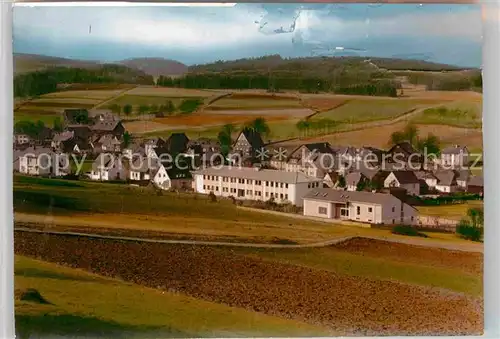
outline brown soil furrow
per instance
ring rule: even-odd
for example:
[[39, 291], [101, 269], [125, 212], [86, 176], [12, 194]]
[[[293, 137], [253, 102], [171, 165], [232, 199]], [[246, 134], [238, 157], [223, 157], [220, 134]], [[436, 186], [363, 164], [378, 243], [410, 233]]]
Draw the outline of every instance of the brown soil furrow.
[[403, 335], [410, 334], [445, 335], [480, 334], [483, 327], [482, 303], [460, 294], [391, 282], [344, 276], [324, 271], [290, 265], [269, 262], [236, 254], [229, 249], [211, 248], [204, 246], [151, 244], [25, 233], [15, 233], [15, 253], [87, 270], [102, 275], [115, 277], [146, 286], [184, 293], [195, 297], [261, 312], [327, 326], [344, 335]]

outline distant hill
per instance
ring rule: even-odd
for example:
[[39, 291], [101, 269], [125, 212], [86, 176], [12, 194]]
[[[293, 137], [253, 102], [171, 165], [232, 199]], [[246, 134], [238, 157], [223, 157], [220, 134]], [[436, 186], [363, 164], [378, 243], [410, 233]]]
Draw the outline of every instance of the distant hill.
[[[32, 54], [14, 53], [14, 73], [18, 74], [40, 70], [52, 67], [70, 67], [90, 69], [97, 68], [105, 63], [98, 61], [90, 61], [40, 55]], [[107, 64], [116, 64], [125, 66], [129, 68], [136, 69], [154, 77], [162, 75], [171, 76], [178, 76], [187, 73], [187, 66], [179, 62], [173, 60], [158, 58], [135, 58], [109, 63]]]
[[140, 70], [155, 77], [162, 75], [167, 76], [176, 76], [185, 74], [189, 68], [186, 65], [180, 62], [172, 60], [160, 58], [132, 58], [134, 59], [129, 59], [118, 62], [119, 63], [128, 66], [126, 67], [134, 68]]
[[41, 55], [32, 54], [14, 53], [14, 73], [17, 74], [35, 71], [44, 69], [52, 67], [68, 67], [91, 68], [97, 68], [101, 63], [98, 61], [88, 61], [71, 59], [56, 57]]
[[369, 58], [353, 56], [335, 57], [316, 57], [294, 58], [283, 58], [279, 55], [271, 55], [257, 58], [248, 58], [229, 61], [221, 61], [205, 64], [189, 66], [189, 72], [195, 73], [204, 72], [230, 72], [239, 71], [270, 72], [297, 71], [317, 75], [325, 75], [339, 69], [351, 69], [356, 68], [367, 69], [367, 65], [371, 68], [379, 68], [384, 70], [413, 71], [453, 71], [464, 70], [465, 68], [451, 65], [435, 63], [422, 60], [401, 59], [393, 58]]

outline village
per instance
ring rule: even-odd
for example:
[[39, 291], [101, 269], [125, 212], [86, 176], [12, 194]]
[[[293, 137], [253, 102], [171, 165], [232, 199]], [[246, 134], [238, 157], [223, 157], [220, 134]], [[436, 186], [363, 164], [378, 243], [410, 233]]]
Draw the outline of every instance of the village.
[[[173, 133], [166, 139], [158, 137], [136, 140], [126, 131], [119, 117], [106, 110], [66, 109], [64, 113], [64, 123], [60, 132], [45, 127], [34, 137], [20, 132], [14, 135], [14, 172], [25, 175], [109, 182], [122, 182], [137, 186], [153, 185], [157, 189], [199, 193], [239, 201], [261, 201], [294, 206], [306, 217], [373, 224], [394, 225], [416, 225], [439, 228], [439, 223], [449, 224], [457, 222], [420, 217], [414, 206], [424, 199], [473, 199], [483, 199], [483, 176], [473, 174], [470, 168], [473, 162], [466, 146], [456, 145], [443, 149], [440, 155], [432, 157], [418, 151], [408, 142], [401, 142], [386, 150], [366, 146], [361, 148], [331, 145], [327, 142], [301, 144], [291, 146], [279, 141], [264, 142], [260, 132], [248, 127], [243, 128], [231, 143], [230, 150], [224, 152], [219, 140], [207, 138], [189, 139], [185, 133]], [[86, 172], [83, 168], [83, 164], [89, 164]]]

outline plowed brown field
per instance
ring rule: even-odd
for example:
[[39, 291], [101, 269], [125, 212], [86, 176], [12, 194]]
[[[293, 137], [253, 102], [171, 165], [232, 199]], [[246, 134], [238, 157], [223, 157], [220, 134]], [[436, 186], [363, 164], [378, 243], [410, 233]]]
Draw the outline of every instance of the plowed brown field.
[[402, 335], [409, 334], [447, 335], [478, 334], [483, 329], [482, 303], [459, 294], [390, 282], [338, 275], [330, 272], [271, 262], [235, 254], [231, 250], [199, 246], [134, 243], [62, 236], [15, 233], [15, 253], [87, 270], [102, 275], [115, 277], [146, 286], [180, 292], [199, 298], [266, 313], [328, 326], [340, 334]]

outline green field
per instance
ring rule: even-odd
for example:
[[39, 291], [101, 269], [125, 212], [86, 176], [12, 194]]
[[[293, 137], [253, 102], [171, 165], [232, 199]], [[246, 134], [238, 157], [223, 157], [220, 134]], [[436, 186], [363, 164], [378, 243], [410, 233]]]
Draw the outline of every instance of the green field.
[[348, 253], [333, 247], [326, 247], [322, 248], [288, 249], [237, 249], [236, 252], [269, 260], [334, 272], [338, 274], [363, 277], [372, 279], [398, 281], [404, 283], [433, 287], [439, 287], [480, 297], [482, 293], [482, 280], [481, 276], [455, 268], [437, 266], [429, 264], [424, 261], [419, 262], [410, 262], [404, 257], [397, 259], [380, 256], [371, 256]]
[[58, 99], [69, 98], [89, 99], [100, 100], [104, 100], [112, 97], [119, 94], [124, 90], [88, 90], [87, 91], [83, 90], [65, 91], [50, 93], [42, 96], [42, 98], [47, 98], [45, 99], [52, 98]]
[[198, 99], [202, 100], [205, 98], [199, 97], [164, 97], [156, 95], [155, 96], [133, 95], [127, 95], [120, 96], [113, 100], [107, 103], [105, 107], [109, 108], [114, 105], [118, 105], [123, 106], [128, 104], [136, 107], [142, 105], [163, 105], [170, 101], [177, 107], [183, 100], [190, 99]]
[[455, 102], [447, 105], [441, 105], [437, 107], [424, 110], [421, 114], [412, 119], [415, 123], [422, 124], [431, 124], [446, 125], [471, 128], [482, 128], [482, 107], [481, 103], [467, 102]]
[[261, 336], [328, 336], [327, 330], [296, 321], [288, 320], [201, 300], [175, 293], [151, 289], [113, 279], [93, 275], [80, 270], [68, 268], [16, 255], [15, 262], [15, 288], [20, 291], [32, 288], [36, 289], [50, 304], [41, 304], [34, 302], [16, 300], [16, 327], [21, 339], [29, 338], [31, 334], [60, 335], [97, 335], [104, 337], [141, 338], [164, 337], [203, 337], [244, 336], [248, 337]]
[[418, 209], [421, 214], [426, 215], [456, 220], [460, 220], [466, 217], [468, 209], [472, 207], [483, 207], [484, 205], [483, 201], [468, 201], [462, 204], [452, 204], [436, 206], [419, 206]]
[[221, 99], [216, 101], [212, 104], [207, 107], [207, 109], [216, 111], [225, 110], [240, 110], [263, 109], [278, 109], [295, 108], [299, 108], [303, 107], [299, 100], [289, 99], [274, 99], [270, 97], [262, 96], [262, 98], [257, 98], [253, 97], [248, 99], [240, 98], [225, 97]]
[[346, 123], [356, 123], [379, 120], [392, 119], [397, 117], [411, 110], [428, 105], [435, 105], [437, 100], [409, 99], [376, 99], [355, 99], [338, 108], [315, 115], [313, 119], [320, 119], [325, 118]]

